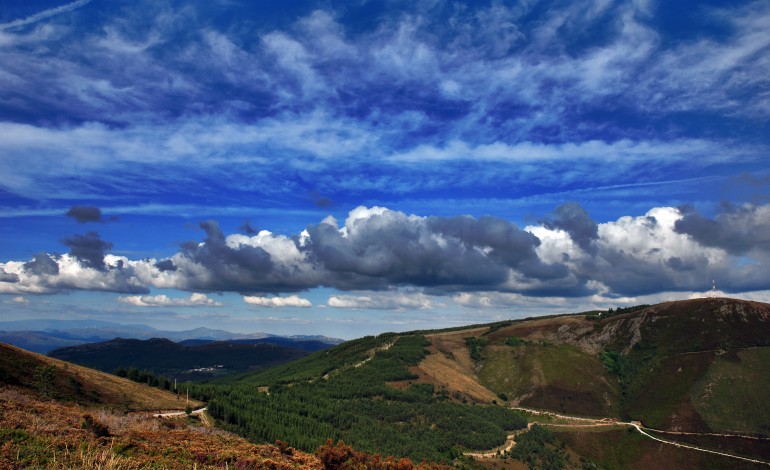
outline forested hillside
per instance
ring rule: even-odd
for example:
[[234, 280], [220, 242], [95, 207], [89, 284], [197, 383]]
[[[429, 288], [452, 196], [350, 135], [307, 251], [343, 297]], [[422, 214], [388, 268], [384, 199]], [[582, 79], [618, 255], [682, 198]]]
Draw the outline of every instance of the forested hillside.
[[346, 343], [336, 348], [320, 352], [291, 364], [246, 377], [233, 383], [194, 386], [195, 396], [208, 402], [209, 412], [227, 428], [240, 433], [255, 441], [285, 440], [302, 449], [315, 449], [328, 439], [345, 441], [360, 450], [421, 460], [448, 462], [460, 455], [464, 449], [487, 449], [505, 442], [507, 432], [525, 427], [527, 422], [518, 414], [501, 406], [464, 404], [456, 402], [445, 391], [428, 384], [411, 383], [417, 377], [409, 371], [409, 367], [418, 364], [425, 355], [429, 343], [423, 335], [386, 336], [370, 337]]
[[[472, 465], [507, 464], [506, 457], [552, 468], [590, 468], [594, 461], [609, 468], [629, 468], [646, 459], [660, 468], [752, 468], [768, 458], [770, 408], [762, 397], [770, 384], [766, 366], [770, 333], [770, 305], [727, 299], [701, 299], [632, 308], [600, 315], [596, 312], [511, 321], [438, 331], [427, 331], [362, 338], [265, 371], [221, 379], [192, 388], [196, 397], [208, 402], [210, 411], [224, 427], [257, 442], [287, 441], [301, 449], [313, 450], [328, 439], [341, 440], [367, 452], [467, 465], [474, 455], [481, 460]], [[636, 429], [637, 424], [667, 439], [680, 439], [729, 454], [718, 456], [706, 452], [657, 443]], [[527, 420], [545, 426], [535, 434], [517, 434], [515, 447], [510, 432], [527, 427]], [[541, 417], [539, 409], [567, 415], [555, 420]], [[511, 410], [520, 407], [527, 418]]]

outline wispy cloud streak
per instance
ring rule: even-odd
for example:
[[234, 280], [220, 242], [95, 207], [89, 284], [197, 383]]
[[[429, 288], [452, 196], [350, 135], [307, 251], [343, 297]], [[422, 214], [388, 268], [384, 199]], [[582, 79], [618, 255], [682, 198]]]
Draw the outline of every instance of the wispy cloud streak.
[[40, 12], [26, 18], [14, 20], [8, 23], [0, 24], [0, 31], [8, 30], [33, 24], [48, 18], [80, 8], [92, 2], [94, 0], [78, 0], [67, 4]]

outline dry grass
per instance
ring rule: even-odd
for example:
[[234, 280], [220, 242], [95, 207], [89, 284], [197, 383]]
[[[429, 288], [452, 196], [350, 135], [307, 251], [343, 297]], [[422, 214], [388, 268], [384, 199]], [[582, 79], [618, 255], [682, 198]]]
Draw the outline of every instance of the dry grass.
[[[28, 391], [17, 387], [1, 386], [0, 394], [0, 469], [23, 468], [68, 469], [124, 469], [147, 468], [182, 469], [197, 468], [201, 469], [225, 467], [251, 469], [321, 469], [321, 463], [315, 456], [291, 449], [280, 449], [276, 446], [251, 444], [239, 437], [224, 432], [190, 424], [189, 420], [160, 420], [143, 413], [127, 414], [74, 404], [39, 399]], [[97, 431], [106, 427], [109, 435], [105, 436]]]
[[[132, 411], [147, 410], [177, 410], [185, 408], [185, 400], [170, 392], [151, 387], [109, 374], [69, 363], [0, 343], [0, 369], [6, 382], [35, 389], [39, 388], [35, 371], [45, 367], [52, 367], [51, 393], [62, 395], [66, 398], [83, 404], [94, 403]], [[200, 402], [191, 400], [191, 406], [195, 407], [202, 406]]]
[[450, 396], [463, 398], [482, 403], [490, 403], [498, 398], [494, 393], [480, 384], [467, 348], [465, 344], [464, 338], [482, 333], [488, 329], [478, 329], [436, 334], [427, 336], [431, 343], [428, 354], [418, 366], [411, 370], [419, 376], [417, 382], [430, 383], [447, 390]]

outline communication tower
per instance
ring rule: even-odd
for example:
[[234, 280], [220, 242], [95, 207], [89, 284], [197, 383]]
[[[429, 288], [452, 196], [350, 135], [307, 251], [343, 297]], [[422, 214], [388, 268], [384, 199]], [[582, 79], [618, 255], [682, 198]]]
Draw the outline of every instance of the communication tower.
[[711, 290], [706, 293], [706, 298], [716, 298], [720, 297], [720, 292], [717, 290], [716, 283], [715, 279], [712, 279], [712, 286]]

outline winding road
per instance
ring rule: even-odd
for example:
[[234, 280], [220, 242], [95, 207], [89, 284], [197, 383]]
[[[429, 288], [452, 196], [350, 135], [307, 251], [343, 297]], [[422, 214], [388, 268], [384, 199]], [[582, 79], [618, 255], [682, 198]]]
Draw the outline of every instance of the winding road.
[[[511, 407], [511, 409], [537, 415], [544, 415], [571, 421], [577, 421], [582, 424], [546, 423], [529, 423], [528, 428], [535, 424], [543, 426], [566, 427], [589, 427], [612, 426], [631, 426], [646, 437], [665, 444], [740, 460], [770, 466], [769, 462], [740, 456], [659, 438], [647, 432], [676, 433], [684, 435], [723, 436], [738, 437], [756, 439], [762, 439], [755, 436], [723, 435], [710, 433], [692, 433], [664, 431], [644, 427], [641, 422], [636, 421], [626, 422], [619, 421], [613, 418], [589, 418], [565, 415], [552, 412], [520, 407]], [[509, 450], [515, 446], [514, 435], [509, 435], [506, 444], [502, 447], [489, 452], [475, 453], [466, 453], [466, 455], [481, 458], [490, 458], [496, 456], [498, 451], [503, 448]]]

